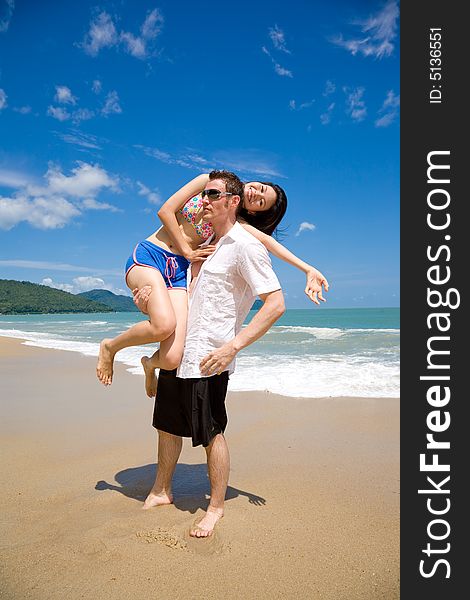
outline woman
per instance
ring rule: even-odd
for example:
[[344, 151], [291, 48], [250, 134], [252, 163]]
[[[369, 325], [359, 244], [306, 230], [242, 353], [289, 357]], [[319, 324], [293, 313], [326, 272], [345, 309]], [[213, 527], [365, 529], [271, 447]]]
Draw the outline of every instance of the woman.
[[[137, 245], [126, 266], [126, 283], [133, 293], [150, 285], [152, 291], [145, 308], [150, 320], [138, 323], [113, 339], [105, 339], [101, 342], [97, 368], [98, 379], [105, 385], [110, 385], [112, 381], [114, 356], [120, 349], [160, 341], [160, 348], [150, 360], [144, 357], [143, 362], [148, 382], [153, 381], [149, 375], [155, 367], [171, 370], [179, 365], [182, 355], [186, 328], [187, 308], [186, 271], [190, 263], [202, 263], [216, 248], [210, 245], [199, 249], [200, 244], [212, 235], [211, 224], [202, 222], [202, 190], [209, 195], [211, 190], [204, 190], [210, 176], [204, 173], [189, 182], [168, 199], [157, 213], [163, 225], [144, 241]], [[288, 203], [284, 191], [276, 184], [261, 182], [245, 183], [243, 205], [239, 219], [241, 224], [254, 235], [276, 256], [303, 270], [307, 276], [307, 285], [305, 291], [312, 301], [318, 303], [317, 295], [322, 300], [322, 285], [328, 290], [328, 285], [323, 275], [313, 267], [299, 259], [270, 236], [284, 215]], [[146, 387], [148, 395], [154, 395], [154, 384], [150, 382]]]

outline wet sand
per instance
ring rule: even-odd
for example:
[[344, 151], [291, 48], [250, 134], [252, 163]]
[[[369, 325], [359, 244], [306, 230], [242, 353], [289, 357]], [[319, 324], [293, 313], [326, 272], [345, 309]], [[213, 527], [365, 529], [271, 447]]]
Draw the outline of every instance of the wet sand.
[[0, 507], [2, 511], [0, 597], [8, 599], [62, 600], [114, 598], [229, 599], [299, 598], [340, 600], [399, 599], [399, 399], [346, 398], [296, 399], [260, 392], [228, 394], [229, 423], [226, 435], [231, 453], [231, 472], [224, 517], [211, 538], [200, 541], [189, 537], [189, 528], [207, 506], [209, 489], [204, 451], [185, 442], [174, 480], [175, 505], [143, 511], [140, 507], [155, 477], [155, 431], [150, 424], [154, 404], [144, 395], [143, 378], [132, 376], [118, 363], [112, 387], [104, 388], [95, 377], [95, 360], [76, 353], [33, 348], [0, 336], [1, 439], [2, 447]]

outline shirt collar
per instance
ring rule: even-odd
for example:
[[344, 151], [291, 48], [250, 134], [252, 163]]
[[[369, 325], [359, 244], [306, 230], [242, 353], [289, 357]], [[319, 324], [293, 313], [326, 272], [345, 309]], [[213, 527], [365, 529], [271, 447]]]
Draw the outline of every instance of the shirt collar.
[[233, 225], [233, 226], [221, 239], [226, 238], [224, 237], [229, 237], [234, 240], [240, 239], [240, 235], [242, 234], [244, 230], [238, 221]]
[[[233, 226], [225, 235], [220, 238], [219, 243], [227, 238], [230, 238], [235, 241], [239, 239], [244, 230], [241, 225], [237, 222], [233, 225]], [[216, 234], [214, 233], [211, 237], [207, 242], [207, 243], [211, 244]]]

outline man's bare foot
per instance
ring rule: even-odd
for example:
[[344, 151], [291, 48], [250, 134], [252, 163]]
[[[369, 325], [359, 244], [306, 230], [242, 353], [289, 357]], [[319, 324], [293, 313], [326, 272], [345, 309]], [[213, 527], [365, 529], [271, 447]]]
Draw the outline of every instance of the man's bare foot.
[[143, 510], [147, 510], [154, 507], [164, 505], [168, 505], [173, 503], [173, 497], [171, 494], [169, 495], [163, 492], [158, 494], [156, 494], [151, 491], [148, 495], [142, 507]]
[[191, 528], [190, 532], [190, 536], [199, 538], [203, 538], [211, 536], [214, 530], [216, 524], [223, 516], [223, 509], [213, 508], [209, 506], [207, 511], [204, 517], [196, 524]]
[[112, 381], [113, 373], [113, 368], [114, 354], [110, 351], [109, 345], [110, 339], [104, 339], [100, 344], [100, 348], [97, 366], [96, 371], [98, 379], [105, 385], [111, 385]]
[[144, 369], [145, 377], [145, 387], [147, 395], [151, 398], [156, 397], [157, 385], [157, 378], [155, 373], [155, 369], [151, 366], [149, 357], [144, 356], [141, 360], [142, 365]]

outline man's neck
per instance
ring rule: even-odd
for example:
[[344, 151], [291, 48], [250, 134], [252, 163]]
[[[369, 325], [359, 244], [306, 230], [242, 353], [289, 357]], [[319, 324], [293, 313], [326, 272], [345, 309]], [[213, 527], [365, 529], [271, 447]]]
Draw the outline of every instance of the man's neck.
[[211, 243], [213, 244], [217, 243], [220, 239], [230, 231], [236, 222], [236, 216], [232, 217], [229, 217], [222, 222], [212, 222], [212, 226], [215, 236]]

